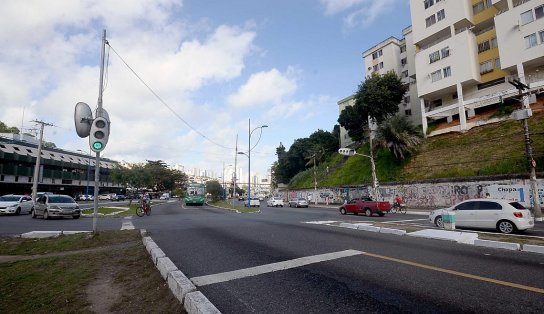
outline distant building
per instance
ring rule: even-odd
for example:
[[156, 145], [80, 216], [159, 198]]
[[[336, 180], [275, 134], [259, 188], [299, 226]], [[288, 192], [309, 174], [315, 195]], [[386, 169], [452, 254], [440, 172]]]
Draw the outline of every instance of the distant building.
[[[94, 177], [95, 157], [86, 154], [55, 148], [42, 148], [38, 181], [38, 191], [49, 192], [74, 196], [85, 193], [88, 186], [89, 194], [94, 193]], [[38, 144], [19, 140], [18, 134], [16, 138], [0, 136], [0, 194], [31, 194], [32, 190], [34, 170], [38, 151]], [[117, 164], [117, 162], [106, 158], [101, 158], [100, 165], [100, 193], [115, 193], [124, 194], [124, 188], [112, 182], [111, 171]]]

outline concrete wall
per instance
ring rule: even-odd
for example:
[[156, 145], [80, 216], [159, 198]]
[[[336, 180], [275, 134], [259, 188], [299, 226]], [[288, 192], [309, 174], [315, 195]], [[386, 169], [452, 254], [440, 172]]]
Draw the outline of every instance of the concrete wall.
[[[532, 207], [533, 202], [529, 179], [510, 179], [508, 180], [473, 181], [459, 182], [436, 182], [401, 184], [385, 185], [380, 186], [380, 192], [384, 200], [392, 202], [396, 194], [401, 195], [409, 208], [437, 208], [448, 207], [468, 199], [484, 198], [488, 192], [491, 198], [507, 199], [517, 201], [527, 207]], [[329, 204], [342, 204], [344, 200], [369, 195], [368, 186], [357, 186], [357, 187], [317, 188], [317, 202], [324, 205], [328, 200]], [[275, 194], [283, 197], [285, 201], [297, 197], [306, 197], [313, 203], [315, 201], [313, 188], [307, 190], [283, 191]], [[544, 206], [544, 179], [537, 179], [540, 207]]]

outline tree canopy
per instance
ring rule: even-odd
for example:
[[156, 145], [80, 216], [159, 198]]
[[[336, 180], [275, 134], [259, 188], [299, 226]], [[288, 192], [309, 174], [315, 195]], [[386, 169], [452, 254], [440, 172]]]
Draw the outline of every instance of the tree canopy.
[[398, 112], [398, 106], [407, 90], [407, 86], [405, 86], [395, 72], [391, 71], [383, 75], [374, 73], [359, 85], [355, 97], [355, 105], [347, 107], [340, 114], [338, 121], [347, 131], [349, 136], [356, 141], [363, 139], [365, 129], [368, 129], [368, 118], [374, 119], [378, 125], [390, 117]]
[[312, 166], [315, 154], [316, 163], [321, 162], [326, 156], [336, 152], [339, 146], [339, 138], [333, 133], [322, 130], [318, 130], [310, 135], [310, 137], [296, 139], [287, 152], [285, 148], [281, 142], [276, 151], [278, 159], [272, 166], [272, 180], [275, 187], [279, 183], [287, 183], [298, 173]]
[[127, 187], [132, 187], [138, 189], [144, 189], [144, 188], [157, 191], [170, 191], [184, 186], [187, 181], [187, 175], [178, 170], [169, 169], [166, 164], [162, 160], [154, 161], [150, 161], [148, 160], [146, 164], [133, 164], [128, 167], [118, 166], [112, 170], [112, 178], [115, 183], [121, 184]]

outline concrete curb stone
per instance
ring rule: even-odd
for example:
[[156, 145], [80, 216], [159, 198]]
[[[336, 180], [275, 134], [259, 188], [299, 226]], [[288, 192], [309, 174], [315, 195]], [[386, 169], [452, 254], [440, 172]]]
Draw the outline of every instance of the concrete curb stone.
[[153, 261], [154, 265], [157, 265], [158, 259], [164, 257], [166, 257], [165, 253], [158, 247], [151, 249], [150, 253], [152, 261]]
[[522, 247], [522, 251], [536, 253], [544, 254], [544, 246], [534, 245], [524, 244]]
[[380, 232], [381, 227], [372, 226], [364, 225], [360, 225], [356, 228], [359, 230], [367, 231], [372, 232]]
[[495, 248], [505, 249], [510, 250], [517, 250], [517, 251], [521, 250], [521, 245], [517, 243], [513, 243], [496, 241], [484, 240], [477, 239], [475, 240], [474, 241], [474, 245], [477, 246]]
[[195, 285], [179, 270], [176, 270], [171, 272], [170, 273], [167, 280], [170, 289], [173, 293], [176, 298], [183, 304], [185, 297], [188, 293], [193, 292], [197, 290]]
[[178, 270], [174, 263], [167, 257], [162, 257], [157, 259], [157, 261], [156, 266], [159, 271], [160, 272], [162, 277], [166, 280], [170, 272]]
[[196, 291], [187, 294], [184, 301], [184, 306], [186, 310], [189, 314], [216, 314], [221, 313], [200, 291]]
[[383, 228], [383, 227], [378, 231], [381, 233], [391, 234], [398, 235], [406, 235], [406, 231], [404, 230], [389, 228]]

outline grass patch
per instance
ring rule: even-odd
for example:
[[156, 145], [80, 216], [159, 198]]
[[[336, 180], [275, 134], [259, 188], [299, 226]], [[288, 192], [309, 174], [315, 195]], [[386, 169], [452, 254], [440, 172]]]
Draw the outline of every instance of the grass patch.
[[[99, 252], [83, 252], [71, 255], [13, 262], [0, 263], [0, 313], [95, 313], [98, 303], [102, 303], [112, 295], [116, 295], [110, 303], [109, 312], [115, 311], [131, 313], [185, 313], [181, 305], [174, 297], [152, 262], [141, 241], [134, 243], [133, 239], [141, 239], [137, 231], [105, 231], [90, 239], [82, 239], [75, 236], [65, 236], [75, 245], [69, 246], [73, 250], [89, 247], [84, 243], [105, 244], [116, 244], [130, 242], [127, 246], [119, 247]], [[42, 239], [32, 244], [34, 248], [29, 249], [35, 252], [42, 251], [44, 242], [48, 244], [51, 250], [66, 246], [51, 243], [56, 241], [66, 243], [67, 239], [60, 237], [53, 239]], [[88, 295], [87, 288], [97, 282], [97, 278], [111, 279], [113, 284], [105, 286], [96, 292], [98, 296]], [[20, 239], [7, 239], [1, 243], [0, 247], [17, 247], [21, 245]], [[98, 279], [98, 284], [104, 282]]]
[[80, 249], [99, 247], [133, 241], [140, 240], [140, 235], [138, 230], [113, 230], [111, 231], [101, 231], [96, 235], [89, 234], [85, 233], [69, 235], [62, 235], [56, 238], [33, 239], [15, 238], [4, 238], [0, 239], [0, 255], [32, 255], [75, 250]]
[[234, 205], [232, 205], [230, 201], [221, 200], [223, 201], [212, 202], [209, 204], [220, 207], [238, 211], [242, 213], [254, 213], [259, 211], [261, 209], [258, 207], [253, 207], [249, 208], [244, 206]]

